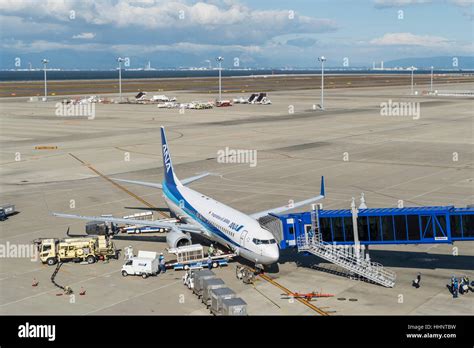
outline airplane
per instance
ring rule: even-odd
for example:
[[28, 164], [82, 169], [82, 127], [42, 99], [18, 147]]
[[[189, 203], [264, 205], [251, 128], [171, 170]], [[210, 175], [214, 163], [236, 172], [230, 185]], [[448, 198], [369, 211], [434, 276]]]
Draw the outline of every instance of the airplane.
[[211, 174], [203, 173], [199, 175], [181, 180], [177, 178], [172, 163], [164, 127], [162, 125], [161, 132], [164, 178], [162, 184], [122, 179], [112, 179], [122, 182], [150, 187], [162, 190], [164, 199], [171, 212], [178, 218], [179, 222], [173, 222], [168, 219], [148, 221], [99, 216], [86, 216], [57, 213], [51, 214], [57, 217], [138, 225], [165, 228], [168, 232], [166, 238], [168, 245], [172, 248], [191, 244], [191, 238], [189, 234], [198, 234], [213, 242], [219, 243], [240, 256], [258, 265], [270, 265], [276, 263], [279, 258], [279, 247], [271, 231], [261, 224], [258, 219], [269, 214], [276, 214], [309, 204], [325, 197], [324, 177], [321, 177], [321, 190], [320, 195], [298, 202], [248, 215], [226, 205], [186, 186], [188, 184]]

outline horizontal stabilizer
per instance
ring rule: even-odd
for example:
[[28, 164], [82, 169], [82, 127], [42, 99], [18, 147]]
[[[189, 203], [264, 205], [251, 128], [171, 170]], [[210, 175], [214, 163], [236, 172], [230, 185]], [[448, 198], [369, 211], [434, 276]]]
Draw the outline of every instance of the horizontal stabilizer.
[[144, 186], [152, 187], [161, 189], [162, 187], [162, 185], [160, 184], [148, 182], [139, 181], [122, 179], [118, 179], [112, 178], [112, 180], [122, 182], [128, 183], [135, 184], [139, 185]]
[[321, 179], [320, 195], [301, 201], [297, 202], [287, 205], [267, 210], [252, 214], [250, 214], [250, 216], [256, 219], [269, 214], [277, 214], [290, 210], [309, 204], [319, 200], [325, 197], [325, 193], [324, 176], [322, 176]]
[[52, 215], [57, 217], [75, 219], [79, 219], [89, 221], [111, 222], [129, 225], [146, 226], [164, 228], [172, 230], [187, 231], [187, 232], [200, 233], [202, 232], [200, 228], [192, 225], [186, 224], [180, 224], [172, 222], [168, 219], [162, 220], [144, 220], [128, 219], [112, 217], [96, 216], [85, 216], [69, 214], [57, 213], [52, 213]]
[[[122, 179], [118, 179], [112, 178], [112, 180], [122, 182], [139, 185], [144, 186], [157, 188], [162, 189], [162, 184], [148, 182], [132, 180]], [[200, 179], [210, 175], [211, 173], [207, 172], [198, 175], [181, 180], [181, 183], [184, 185], [189, 184]]]
[[184, 179], [181, 180], [181, 182], [184, 186], [185, 185], [198, 180], [205, 177], [210, 175], [212, 173], [207, 172], [205, 173], [203, 173], [196, 176], [191, 177]]

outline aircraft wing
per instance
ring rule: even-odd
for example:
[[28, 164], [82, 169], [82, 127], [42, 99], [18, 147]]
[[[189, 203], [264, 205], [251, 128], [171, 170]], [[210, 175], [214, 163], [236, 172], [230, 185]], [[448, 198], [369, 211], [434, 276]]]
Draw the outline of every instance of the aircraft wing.
[[202, 231], [199, 227], [188, 224], [183, 224], [175, 223], [164, 220], [156, 220], [152, 221], [120, 218], [99, 216], [87, 216], [68, 214], [56, 213], [52, 213], [53, 216], [64, 218], [77, 219], [92, 221], [110, 222], [117, 223], [121, 223], [129, 225], [149, 226], [162, 228], [166, 228], [171, 230], [180, 231], [184, 231], [194, 233], [202, 233]]
[[[134, 184], [151, 187], [162, 189], [162, 185], [161, 184], [148, 182], [131, 180], [123, 179], [118, 179], [112, 178], [112, 180], [122, 182]], [[198, 180], [207, 176], [211, 174], [207, 172], [195, 176], [183, 179], [181, 181], [182, 184], [185, 185]]]
[[252, 214], [250, 214], [250, 216], [256, 219], [269, 214], [271, 213], [276, 214], [280, 213], [296, 208], [315, 202], [325, 197], [324, 177], [322, 177], [321, 180], [321, 190], [320, 195], [301, 201], [293, 203], [294, 204], [282, 206], [275, 208], [259, 212]]

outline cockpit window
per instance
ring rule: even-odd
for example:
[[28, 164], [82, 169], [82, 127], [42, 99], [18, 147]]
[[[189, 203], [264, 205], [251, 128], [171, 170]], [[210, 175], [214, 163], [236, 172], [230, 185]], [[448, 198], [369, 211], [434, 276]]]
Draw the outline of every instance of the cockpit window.
[[258, 245], [265, 244], [276, 244], [276, 240], [274, 239], [264, 240], [253, 238], [253, 240], [252, 240], [254, 244]]

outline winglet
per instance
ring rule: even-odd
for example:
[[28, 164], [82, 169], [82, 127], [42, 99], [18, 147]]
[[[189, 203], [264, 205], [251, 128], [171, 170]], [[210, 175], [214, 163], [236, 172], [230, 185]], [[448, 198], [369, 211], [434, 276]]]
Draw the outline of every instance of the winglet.
[[321, 180], [320, 195], [323, 196], [325, 196], [325, 191], [324, 176], [323, 177], [322, 175]]

